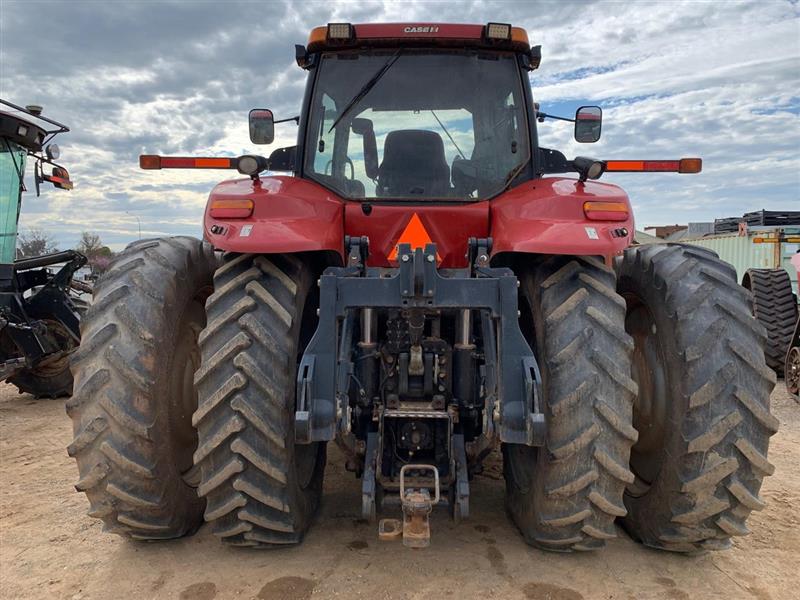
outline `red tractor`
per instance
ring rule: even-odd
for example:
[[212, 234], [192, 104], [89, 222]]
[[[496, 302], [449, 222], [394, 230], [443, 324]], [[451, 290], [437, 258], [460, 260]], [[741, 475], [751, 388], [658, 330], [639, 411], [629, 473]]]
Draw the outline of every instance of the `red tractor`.
[[[140, 157], [142, 168], [234, 168], [248, 177], [222, 182], [211, 191], [204, 217], [204, 240], [165, 238], [133, 242], [98, 282], [74, 363], [75, 392], [67, 407], [76, 433], [71, 447], [91, 509], [109, 530], [136, 539], [174, 538], [192, 532], [205, 520], [222, 540], [239, 546], [271, 546], [300, 543], [320, 505], [327, 443], [336, 441], [350, 470], [361, 479], [363, 518], [401, 506], [404, 522], [381, 521], [382, 537], [403, 536], [408, 546], [427, 544], [428, 515], [437, 502], [459, 520], [469, 514], [470, 479], [493, 450], [502, 449], [509, 512], [528, 543], [556, 551], [596, 549], [616, 535], [616, 520], [645, 545], [686, 553], [726, 547], [731, 537], [745, 534], [748, 514], [765, 506], [758, 493], [763, 477], [774, 471], [767, 459], [768, 438], [778, 429], [768, 401], [776, 376], [764, 363], [764, 330], [752, 316], [750, 293], [737, 284], [734, 269], [703, 248], [669, 244], [631, 247], [635, 225], [628, 197], [618, 186], [594, 182], [606, 171], [700, 171], [700, 159], [641, 161], [570, 160], [537, 142], [537, 123], [549, 117], [534, 104], [528, 79], [542, 56], [523, 30], [504, 24], [336, 24], [314, 29], [306, 46], [296, 46], [296, 62], [309, 76], [300, 117], [296, 146], [237, 158]], [[577, 141], [597, 141], [602, 121], [599, 107], [581, 107], [574, 118]], [[269, 109], [249, 113], [252, 142], [271, 143], [276, 121]]]

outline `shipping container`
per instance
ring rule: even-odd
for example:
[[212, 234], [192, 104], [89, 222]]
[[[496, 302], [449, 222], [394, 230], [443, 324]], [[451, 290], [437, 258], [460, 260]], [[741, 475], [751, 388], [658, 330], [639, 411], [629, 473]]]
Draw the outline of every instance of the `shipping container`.
[[[796, 227], [774, 227], [750, 228], [744, 234], [734, 233], [708, 236], [691, 239], [682, 239], [680, 242], [701, 246], [715, 251], [721, 258], [735, 267], [739, 282], [741, 282], [745, 272], [751, 268], [783, 268], [789, 273], [794, 293], [798, 295], [798, 274], [790, 260], [800, 249], [800, 244], [793, 241], [800, 238], [800, 226]], [[789, 237], [792, 241], [777, 241]]]

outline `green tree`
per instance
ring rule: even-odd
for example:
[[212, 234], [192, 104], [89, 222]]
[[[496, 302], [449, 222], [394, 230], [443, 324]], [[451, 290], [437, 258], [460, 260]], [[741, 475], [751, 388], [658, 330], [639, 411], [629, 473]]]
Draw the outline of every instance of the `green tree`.
[[51, 235], [39, 228], [29, 228], [23, 233], [19, 234], [17, 246], [17, 258], [31, 258], [58, 251], [57, 244]]
[[93, 273], [98, 274], [104, 272], [108, 267], [114, 254], [108, 246], [103, 245], [102, 241], [99, 235], [93, 232], [84, 231], [78, 244], [76, 250], [86, 256], [90, 267]]

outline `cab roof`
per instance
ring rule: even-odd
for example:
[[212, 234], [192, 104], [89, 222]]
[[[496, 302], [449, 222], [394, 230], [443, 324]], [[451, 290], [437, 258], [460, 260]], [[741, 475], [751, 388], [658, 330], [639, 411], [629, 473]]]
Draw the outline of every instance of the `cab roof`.
[[502, 50], [512, 50], [529, 52], [531, 48], [525, 29], [502, 23], [468, 24], [413, 22], [411, 23], [356, 24], [344, 23], [333, 23], [312, 29], [307, 46], [307, 52], [312, 53], [320, 51], [369, 46], [388, 47], [411, 46], [439, 46], [478, 47]]

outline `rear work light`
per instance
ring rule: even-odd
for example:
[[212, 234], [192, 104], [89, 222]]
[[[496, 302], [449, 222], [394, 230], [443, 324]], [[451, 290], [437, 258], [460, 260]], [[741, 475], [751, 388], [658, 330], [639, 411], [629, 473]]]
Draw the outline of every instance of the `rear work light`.
[[511, 40], [511, 24], [493, 23], [488, 23], [486, 27], [486, 36], [488, 39], [499, 40]]
[[626, 221], [629, 216], [629, 206], [624, 202], [596, 201], [587, 201], [583, 203], [583, 210], [586, 218], [590, 220], [609, 221]]
[[605, 162], [607, 172], [667, 172], [690, 173], [700, 173], [702, 169], [702, 160], [699, 158], [685, 158], [677, 160], [610, 160]]
[[250, 199], [218, 199], [212, 201], [209, 210], [209, 216], [219, 219], [234, 219], [247, 218], [252, 215], [254, 207], [254, 201]]
[[347, 41], [353, 39], [353, 26], [349, 23], [329, 23], [327, 26], [327, 40], [334, 40]]

